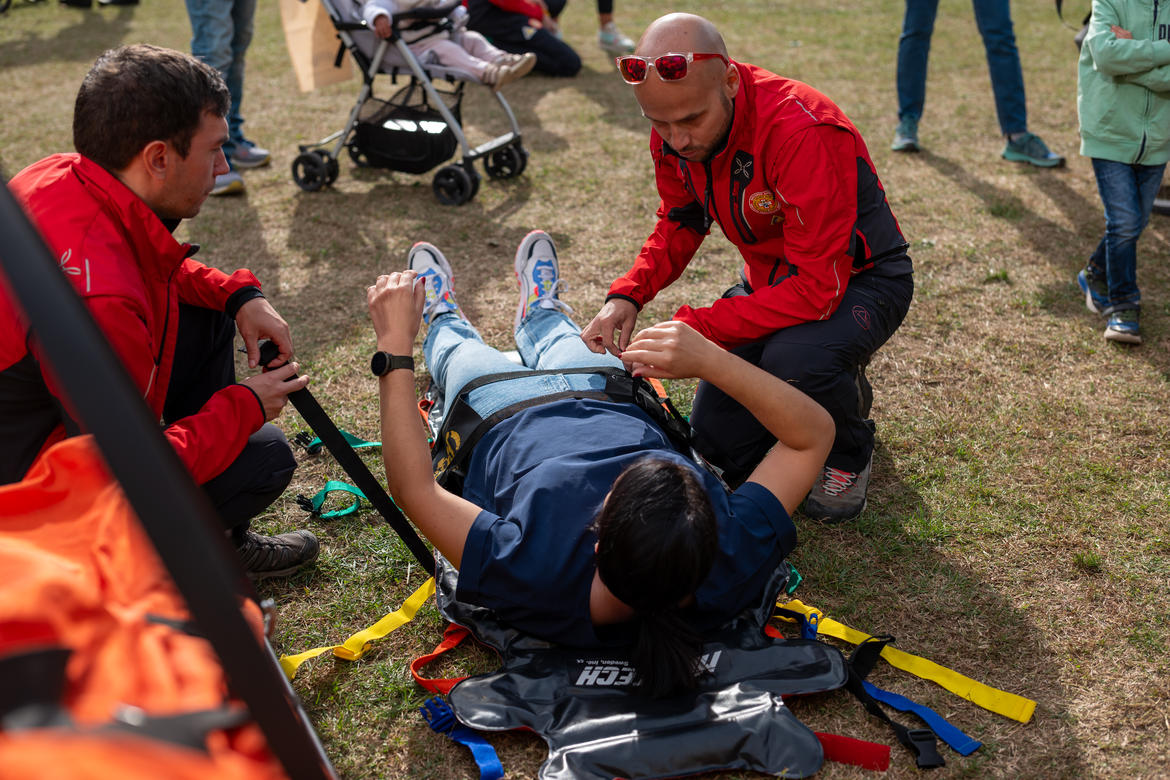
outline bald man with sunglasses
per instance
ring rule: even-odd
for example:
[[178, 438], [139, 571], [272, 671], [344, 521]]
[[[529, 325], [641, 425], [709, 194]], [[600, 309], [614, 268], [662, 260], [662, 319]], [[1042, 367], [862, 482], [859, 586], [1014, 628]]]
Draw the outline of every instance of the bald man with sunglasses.
[[[856, 518], [865, 506], [874, 445], [874, 424], [868, 417], [873, 393], [863, 371], [873, 354], [899, 326], [913, 297], [912, 262], [861, 134], [831, 100], [808, 85], [729, 58], [721, 35], [710, 21], [691, 14], [669, 14], [650, 24], [632, 55], [616, 58], [619, 70], [651, 125], [650, 147], [661, 201], [655, 228], [629, 271], [612, 284], [604, 306], [581, 334], [592, 350], [620, 355], [634, 333], [638, 312], [664, 288], [680, 277], [715, 223], [743, 255], [742, 280], [709, 306], [680, 308], [674, 316], [725, 348], [800, 388], [831, 412], [837, 433], [823, 472], [804, 503], [805, 515], [832, 523]], [[709, 383], [699, 383], [691, 418], [698, 449], [735, 484], [749, 474], [776, 441], [744, 407]]]

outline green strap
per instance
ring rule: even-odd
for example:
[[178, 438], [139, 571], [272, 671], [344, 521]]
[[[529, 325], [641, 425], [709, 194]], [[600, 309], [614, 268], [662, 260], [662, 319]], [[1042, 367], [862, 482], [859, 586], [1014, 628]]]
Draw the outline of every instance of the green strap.
[[[342, 436], [353, 449], [376, 447], [381, 447], [381, 441], [366, 441], [344, 430], [338, 429]], [[302, 436], [297, 436], [297, 443], [302, 445], [309, 454], [317, 454], [321, 449], [323, 445], [322, 440], [318, 437], [313, 438], [306, 443], [302, 440]]]
[[[347, 515], [355, 512], [366, 497], [360, 489], [347, 483], [335, 480], [331, 480], [310, 500], [305, 501], [303, 496], [298, 496], [298, 501], [305, 509], [321, 519], [328, 519]], [[321, 511], [327, 497], [330, 492], [343, 492], [351, 494], [355, 497], [352, 503], [348, 507], [323, 513]]]

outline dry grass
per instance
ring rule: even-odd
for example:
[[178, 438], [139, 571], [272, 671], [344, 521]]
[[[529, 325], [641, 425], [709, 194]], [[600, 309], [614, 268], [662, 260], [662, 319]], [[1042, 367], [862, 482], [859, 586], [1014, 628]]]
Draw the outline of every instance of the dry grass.
[[[894, 120], [893, 65], [901, 4], [892, 0], [779, 7], [763, 0], [718, 5], [677, 5], [714, 14], [736, 56], [813, 83], [839, 102], [866, 135], [891, 202], [913, 247], [918, 291], [908, 320], [871, 366], [879, 442], [869, 509], [857, 523], [841, 528], [804, 523], [795, 562], [807, 579], [800, 597], [857, 627], [897, 635], [901, 647], [1040, 702], [1033, 722], [1023, 725], [999, 718], [899, 672], [880, 667], [875, 681], [932, 706], [986, 744], [969, 759], [948, 754], [948, 767], [933, 776], [1152, 778], [1170, 776], [1170, 627], [1170, 471], [1167, 460], [1170, 354], [1170, 221], [1156, 216], [1139, 247], [1146, 344], [1134, 350], [1104, 344], [1099, 319], [1085, 312], [1072, 279], [1103, 227], [1089, 162], [1077, 156], [1072, 37], [1042, 3], [1014, 8], [1034, 130], [1070, 159], [1066, 170], [1038, 171], [1002, 162], [985, 62], [968, 3], [946, 0], [939, 14], [920, 155], [898, 157], [886, 151]], [[375, 388], [362, 367], [373, 342], [361, 304], [364, 288], [378, 272], [398, 267], [414, 240], [436, 241], [455, 262], [460, 301], [491, 343], [505, 345], [515, 292], [510, 272], [512, 248], [529, 229], [543, 226], [557, 239], [577, 312], [588, 318], [648, 232], [655, 202], [643, 124], [632, 101], [594, 45], [591, 4], [572, 5], [564, 22], [569, 40], [585, 55], [586, 69], [573, 81], [528, 78], [508, 89], [533, 157], [527, 174], [513, 183], [485, 183], [474, 203], [452, 210], [435, 205], [427, 177], [355, 171], [346, 159], [333, 190], [309, 196], [298, 191], [287, 174], [296, 146], [338, 128], [356, 93], [356, 82], [300, 96], [289, 69], [274, 0], [263, 1], [249, 60], [245, 108], [250, 136], [274, 150], [275, 166], [247, 174], [247, 197], [210, 203], [181, 234], [204, 245], [201, 257], [224, 268], [251, 266], [291, 324], [318, 396], [344, 428], [372, 437], [376, 432]], [[68, 149], [72, 96], [89, 62], [105, 47], [138, 40], [186, 48], [190, 30], [176, 0], [86, 12], [18, 0], [0, 24], [0, 164], [9, 175], [49, 152]], [[410, 680], [405, 663], [438, 641], [441, 623], [431, 607], [355, 664], [319, 659], [306, 666], [295, 683], [341, 774], [347, 777], [473, 777], [475, 769], [463, 749], [432, 735], [413, 711], [423, 697]], [[305, 459], [293, 489], [262, 522], [272, 530], [310, 525], [325, 548], [315, 570], [265, 589], [282, 605], [277, 644], [286, 653], [342, 639], [395, 608], [422, 580], [400, 542], [368, 513], [328, 523], [308, 521], [291, 498], [342, 474], [327, 456]], [[735, 279], [736, 254], [714, 235], [682, 280], [649, 307], [647, 319], [667, 317], [680, 303], [710, 300]], [[890, 742], [846, 693], [795, 703], [796, 712], [815, 728]], [[492, 735], [511, 777], [533, 776], [545, 753], [537, 736]], [[477, 92], [463, 106], [472, 134], [497, 130], [492, 103]], [[657, 6], [623, 5], [618, 19], [633, 32], [659, 12]], [[492, 655], [470, 648], [446, 671], [491, 669]], [[911, 760], [896, 748], [892, 776], [916, 776]], [[868, 774], [827, 764], [821, 776], [841, 779]], [[304, 426], [292, 412], [282, 419], [289, 432]]]

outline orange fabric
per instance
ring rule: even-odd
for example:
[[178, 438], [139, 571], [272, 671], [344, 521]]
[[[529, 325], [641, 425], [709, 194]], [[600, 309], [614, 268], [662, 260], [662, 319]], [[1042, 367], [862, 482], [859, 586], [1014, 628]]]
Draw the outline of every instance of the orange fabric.
[[[101, 756], [131, 754], [108, 739], [83, 734], [85, 728], [104, 725], [121, 705], [130, 705], [157, 716], [224, 707], [227, 689], [224, 674], [208, 641], [146, 619], [148, 614], [180, 621], [191, 620], [185, 604], [116, 483], [109, 476], [89, 435], [64, 440], [47, 451], [33, 466], [24, 480], [0, 489], [0, 657], [54, 644], [73, 650], [66, 669], [65, 707], [81, 732], [21, 732], [5, 735], [0, 743], [0, 767], [7, 771], [26, 759], [42, 771], [12, 775], [50, 777], [62, 754], [83, 751], [88, 766]], [[228, 734], [213, 732], [208, 741], [216, 777], [282, 778], [283, 774], [254, 723]], [[140, 755], [148, 744], [198, 758], [193, 751], [141, 738], [131, 739]], [[242, 609], [259, 637], [263, 620], [256, 605], [247, 600]], [[105, 776], [138, 777], [130, 763], [124, 772], [107, 766]], [[169, 757], [166, 763], [168, 777], [188, 777]], [[231, 767], [247, 767], [245, 775]]]
[[418, 684], [432, 693], [446, 695], [459, 682], [467, 678], [466, 676], [453, 678], [423, 678], [418, 671], [423, 667], [457, 646], [470, 635], [469, 629], [450, 622], [446, 628], [443, 639], [430, 654], [423, 655], [411, 662], [410, 669], [413, 677]]

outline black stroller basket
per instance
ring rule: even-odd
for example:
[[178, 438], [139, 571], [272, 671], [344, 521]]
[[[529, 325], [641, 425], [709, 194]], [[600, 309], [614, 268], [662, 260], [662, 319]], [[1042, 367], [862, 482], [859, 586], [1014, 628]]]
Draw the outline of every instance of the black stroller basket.
[[[347, 145], [351, 157], [357, 164], [417, 174], [425, 173], [450, 159], [458, 146], [457, 138], [439, 111], [431, 106], [420, 84], [414, 81], [401, 89], [387, 101], [370, 97], [360, 108], [353, 138]], [[461, 123], [461, 91], [452, 93], [440, 93], [450, 114]]]
[[[474, 163], [481, 160], [485, 173], [494, 180], [519, 176], [526, 167], [528, 154], [522, 143], [521, 132], [510, 106], [499, 92], [492, 92], [510, 125], [510, 131], [472, 148], [463, 131], [460, 107], [466, 76], [438, 66], [420, 64], [401, 34], [431, 29], [440, 31], [452, 29], [447, 17], [461, 2], [454, 0], [440, 7], [418, 9], [392, 15], [392, 37], [379, 41], [364, 21], [350, 21], [337, 7], [352, 0], [321, 0], [341, 41], [337, 64], [347, 48], [362, 72], [363, 85], [345, 127], [317, 142], [301, 145], [292, 167], [293, 180], [305, 191], [317, 191], [332, 184], [339, 177], [339, 156], [343, 148], [358, 167], [382, 168], [419, 175], [447, 162], [435, 174], [432, 187], [437, 199], [445, 205], [459, 205], [474, 198], [481, 180]], [[388, 101], [373, 97], [375, 75], [386, 72], [397, 90]], [[453, 89], [436, 89], [432, 78], [443, 78], [454, 84]], [[386, 66], [385, 54], [393, 47], [399, 63]], [[400, 86], [399, 75], [406, 76], [406, 86]], [[365, 50], [358, 40], [370, 45]]]

